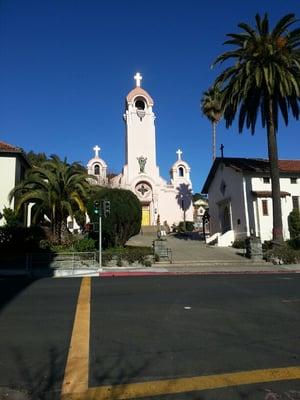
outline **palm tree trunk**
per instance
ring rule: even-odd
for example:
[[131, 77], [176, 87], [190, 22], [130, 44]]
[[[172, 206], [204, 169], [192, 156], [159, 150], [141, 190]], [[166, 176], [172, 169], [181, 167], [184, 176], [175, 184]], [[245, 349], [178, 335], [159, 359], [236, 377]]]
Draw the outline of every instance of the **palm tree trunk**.
[[212, 155], [213, 163], [216, 157], [216, 127], [217, 123], [218, 122], [214, 121], [212, 123]]
[[272, 194], [273, 220], [273, 242], [278, 244], [283, 242], [282, 215], [281, 207], [280, 186], [279, 174], [278, 157], [277, 141], [275, 129], [274, 125], [273, 112], [273, 103], [271, 98], [269, 101], [269, 119], [267, 128], [268, 140], [268, 152], [270, 167]]
[[67, 219], [65, 218], [63, 218], [61, 224], [61, 242], [65, 242], [68, 239], [69, 233], [67, 226]]

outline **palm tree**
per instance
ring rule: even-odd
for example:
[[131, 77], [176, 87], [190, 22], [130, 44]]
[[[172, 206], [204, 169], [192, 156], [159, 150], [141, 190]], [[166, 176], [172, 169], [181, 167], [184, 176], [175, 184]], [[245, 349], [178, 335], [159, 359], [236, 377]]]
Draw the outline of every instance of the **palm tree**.
[[222, 73], [217, 77], [215, 84], [220, 85], [223, 95], [224, 116], [227, 128], [232, 124], [237, 112], [239, 116], [239, 132], [241, 133], [245, 125], [254, 135], [257, 116], [260, 111], [263, 128], [266, 127], [268, 142], [268, 152], [272, 185], [273, 221], [273, 239], [274, 243], [283, 241], [279, 175], [277, 142], [278, 116], [280, 112], [287, 126], [290, 109], [294, 118], [299, 119], [300, 71], [300, 29], [288, 30], [296, 21], [295, 14], [289, 14], [280, 19], [272, 30], [269, 29], [269, 21], [266, 13], [262, 19], [258, 13], [255, 18], [256, 23], [254, 28], [245, 23], [241, 23], [237, 26], [243, 31], [237, 34], [233, 33], [227, 35], [230, 39], [223, 43], [234, 46], [233, 50], [221, 54], [216, 60], [214, 65], [232, 61], [232, 65], [226, 67]]
[[211, 121], [212, 125], [212, 148], [213, 162], [216, 157], [216, 127], [222, 116], [222, 97], [221, 92], [218, 86], [214, 84], [214, 86], [210, 88], [204, 92], [201, 101], [201, 109], [203, 114]]
[[33, 218], [33, 222], [38, 221], [45, 216], [50, 220], [53, 235], [56, 242], [61, 243], [63, 237], [67, 230], [67, 216], [72, 216], [76, 210], [85, 211], [85, 204], [90, 186], [87, 180], [87, 173], [83, 167], [78, 163], [67, 164], [66, 158], [63, 162], [58, 156], [51, 156], [51, 159], [41, 163], [40, 167], [36, 167], [29, 170], [24, 180], [17, 185], [9, 194], [10, 202], [14, 196], [16, 200], [16, 210], [19, 211], [24, 204], [32, 203], [36, 204], [33, 208], [34, 212]]

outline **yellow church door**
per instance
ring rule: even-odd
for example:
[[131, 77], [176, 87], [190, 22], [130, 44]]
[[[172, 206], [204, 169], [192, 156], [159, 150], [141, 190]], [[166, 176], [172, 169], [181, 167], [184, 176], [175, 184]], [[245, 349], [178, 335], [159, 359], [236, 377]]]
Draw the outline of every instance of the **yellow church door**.
[[146, 226], [150, 225], [150, 205], [142, 205], [142, 226]]

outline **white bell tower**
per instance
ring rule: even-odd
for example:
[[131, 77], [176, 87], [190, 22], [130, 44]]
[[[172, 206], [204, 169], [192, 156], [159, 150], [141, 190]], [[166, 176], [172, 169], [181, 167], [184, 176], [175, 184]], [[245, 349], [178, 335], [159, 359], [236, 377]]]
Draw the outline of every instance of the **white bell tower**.
[[156, 182], [159, 178], [159, 171], [156, 162], [156, 156], [155, 119], [155, 115], [152, 110], [154, 102], [150, 96], [141, 86], [142, 77], [140, 73], [136, 73], [134, 77], [136, 83], [136, 87], [130, 91], [126, 98], [126, 108], [124, 118], [126, 129], [126, 146], [125, 155], [126, 169], [124, 170], [126, 183], [131, 184], [133, 180], [138, 177], [149, 176]]

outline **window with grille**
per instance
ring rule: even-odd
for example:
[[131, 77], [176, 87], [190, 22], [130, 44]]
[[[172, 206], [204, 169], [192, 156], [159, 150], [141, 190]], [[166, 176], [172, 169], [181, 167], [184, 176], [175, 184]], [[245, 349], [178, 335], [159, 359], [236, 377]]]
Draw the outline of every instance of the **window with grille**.
[[293, 209], [295, 209], [299, 210], [299, 196], [292, 196], [292, 199]]
[[269, 215], [268, 210], [268, 201], [266, 200], [262, 200], [262, 210], [263, 216], [265, 216]]

